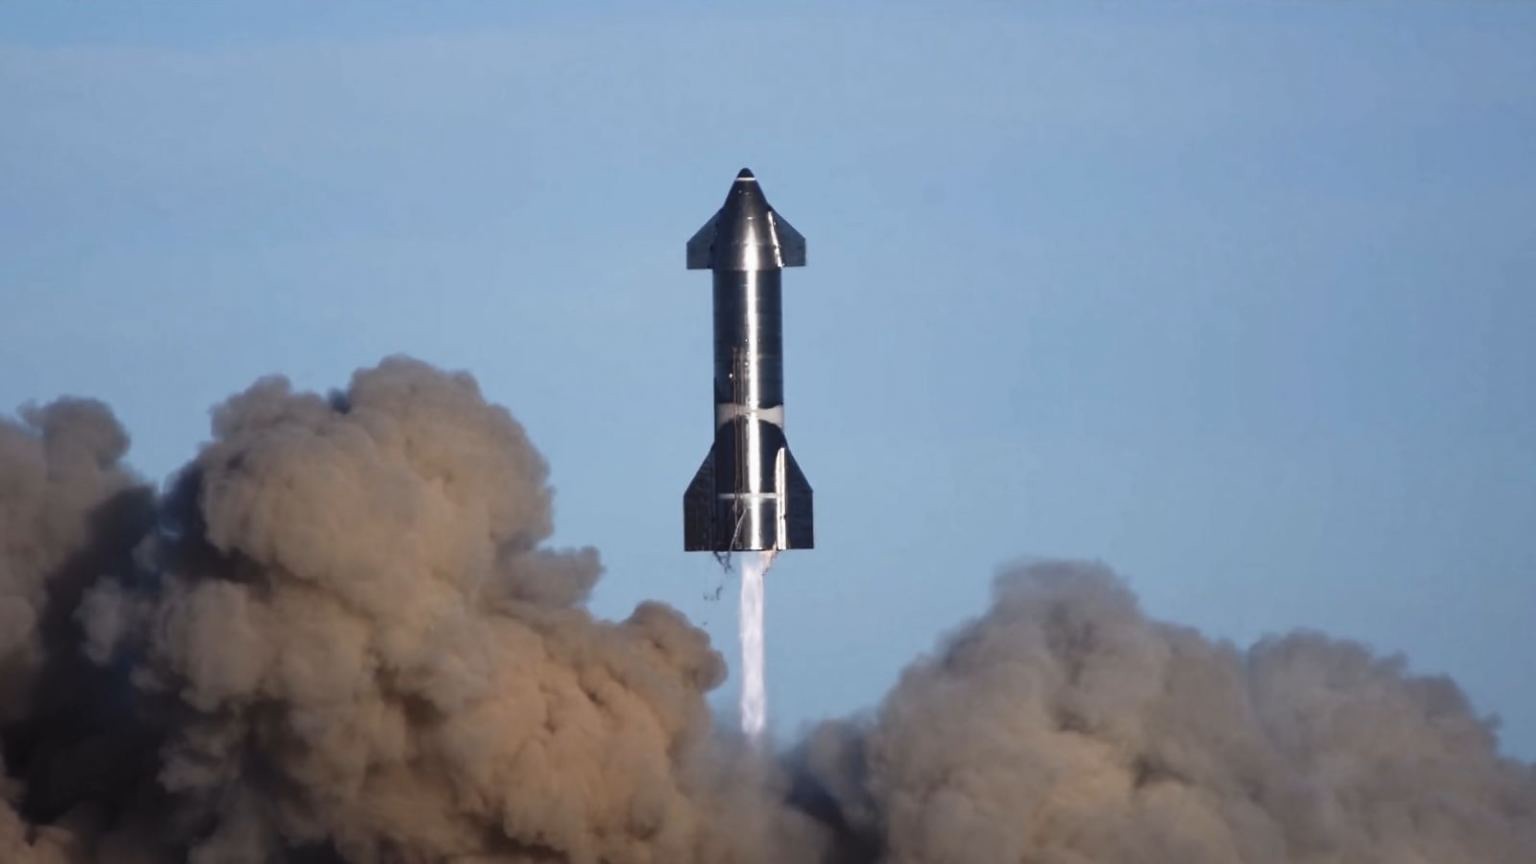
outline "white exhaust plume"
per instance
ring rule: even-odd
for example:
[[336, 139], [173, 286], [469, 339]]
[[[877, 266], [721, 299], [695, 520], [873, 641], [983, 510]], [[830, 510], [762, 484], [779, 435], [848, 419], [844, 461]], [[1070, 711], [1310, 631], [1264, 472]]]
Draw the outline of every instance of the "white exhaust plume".
[[1532, 766], [1500, 756], [1492, 726], [1474, 714], [1452, 681], [1407, 675], [1402, 662], [1311, 633], [1275, 638], [1243, 650], [1149, 618], [1103, 566], [1059, 563], [1014, 570], [999, 580], [993, 608], [914, 664], [869, 718], [825, 723], [778, 761], [713, 723], [705, 698], [726, 672], [705, 634], [665, 605], [644, 602], [624, 622], [597, 620], [584, 606], [601, 568], [595, 550], [552, 550], [546, 465], [506, 410], [485, 403], [471, 378], [392, 358], [329, 397], [292, 391], [282, 379], [263, 380], [214, 411], [213, 438], [158, 499], [120, 465], [128, 441], [104, 405], [67, 399], [0, 423], [0, 861], [10, 864], [434, 864], [831, 862], [1101, 864], [1175, 860], [1184, 864], [1500, 864], [1536, 860], [1536, 778]]
[[754, 554], [748, 552], [743, 563], [739, 621], [742, 674], [740, 709], [742, 730], [753, 743], [760, 742], [765, 731], [767, 719], [767, 702], [765, 676], [765, 578], [774, 561], [775, 551], [769, 550]]

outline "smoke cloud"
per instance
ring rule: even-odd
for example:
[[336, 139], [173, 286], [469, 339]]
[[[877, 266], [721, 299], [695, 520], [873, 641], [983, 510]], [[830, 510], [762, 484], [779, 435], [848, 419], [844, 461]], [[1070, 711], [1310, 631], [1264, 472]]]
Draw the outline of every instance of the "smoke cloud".
[[1401, 661], [1314, 634], [1289, 635], [1242, 650], [1148, 618], [1105, 567], [1058, 562], [1018, 568], [999, 578], [993, 608], [915, 663], [869, 716], [823, 723], [781, 757], [765, 756], [713, 721], [705, 698], [727, 673], [706, 635], [664, 604], [642, 603], [625, 621], [598, 620], [584, 606], [602, 568], [594, 549], [553, 550], [547, 466], [507, 411], [485, 402], [472, 378], [397, 357], [358, 373], [345, 390], [322, 397], [267, 378], [215, 409], [211, 443], [157, 496], [122, 466], [128, 438], [102, 404], [64, 399], [0, 424], [0, 861], [128, 864], [258, 862], [605, 862], [935, 862], [1231, 862], [1317, 864], [1520, 861], [1536, 858], [1536, 771], [1499, 755], [1495, 735], [1449, 680], [1408, 676]]
[[938, 653], [911, 666], [870, 722], [825, 724], [804, 743], [799, 757], [830, 808], [868, 852], [852, 860], [1066, 864], [1137, 862], [1281, 864], [1413, 864], [1528, 861], [1536, 850], [1536, 775], [1529, 767], [1499, 758], [1490, 726], [1473, 715], [1458, 688], [1447, 679], [1406, 677], [1401, 659], [1379, 659], [1359, 645], [1305, 633], [1264, 641], [1245, 651], [1145, 617], [1123, 585], [1100, 565], [1049, 563], [1023, 568], [998, 579], [992, 610], [954, 635]]

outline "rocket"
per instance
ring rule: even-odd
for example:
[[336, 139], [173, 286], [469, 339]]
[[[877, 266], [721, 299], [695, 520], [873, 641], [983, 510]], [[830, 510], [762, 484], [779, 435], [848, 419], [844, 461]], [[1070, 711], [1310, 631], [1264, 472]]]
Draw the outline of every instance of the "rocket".
[[743, 168], [734, 181], [722, 207], [687, 243], [687, 269], [711, 269], [713, 284], [714, 441], [711, 448], [684, 494], [684, 548], [689, 551], [715, 551], [807, 549], [813, 546], [812, 490], [789, 449], [784, 428], [781, 276], [784, 268], [805, 265], [805, 239], [768, 204], [753, 173]]

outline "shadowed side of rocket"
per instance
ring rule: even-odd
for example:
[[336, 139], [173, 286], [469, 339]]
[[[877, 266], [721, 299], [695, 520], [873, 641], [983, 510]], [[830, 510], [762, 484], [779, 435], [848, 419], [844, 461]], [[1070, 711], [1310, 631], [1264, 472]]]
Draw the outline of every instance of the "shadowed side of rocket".
[[805, 265], [805, 239], [768, 204], [753, 174], [744, 168], [733, 183], [724, 205], [687, 244], [687, 268], [713, 271], [714, 384], [714, 444], [684, 494], [684, 549], [717, 551], [807, 549], [813, 546], [812, 490], [789, 450], [784, 431], [781, 276], [783, 268]]

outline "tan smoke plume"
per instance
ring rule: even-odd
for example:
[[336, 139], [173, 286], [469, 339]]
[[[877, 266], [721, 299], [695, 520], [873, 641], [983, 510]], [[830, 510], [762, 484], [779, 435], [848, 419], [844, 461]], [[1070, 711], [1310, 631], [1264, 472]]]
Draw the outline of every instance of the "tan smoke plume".
[[913, 664], [870, 722], [826, 724], [808, 739], [799, 757], [825, 797], [820, 803], [848, 826], [863, 856], [893, 863], [1000, 862], [1039, 864], [1232, 864], [1429, 864], [1536, 860], [1536, 776], [1529, 767], [1499, 758], [1490, 726], [1473, 715], [1457, 687], [1447, 679], [1406, 677], [1400, 659], [1378, 659], [1358, 645], [1304, 633], [1262, 642], [1245, 652], [1145, 617], [1128, 591], [1103, 566], [1047, 562], [1000, 576], [992, 610], [951, 637], [935, 655]]
[[49, 593], [80, 589], [80, 583], [98, 574], [81, 572], [98, 543], [94, 522], [115, 497], [134, 487], [134, 479], [117, 464], [128, 448], [126, 435], [104, 404], [85, 400], [61, 400], [47, 406], [24, 408], [20, 424], [0, 420], [0, 539], [0, 723], [14, 723], [30, 712], [36, 678], [45, 661], [49, 641]]
[[913, 666], [870, 718], [825, 724], [773, 765], [713, 724], [705, 698], [726, 670], [704, 634], [667, 606], [646, 602], [622, 623], [596, 619], [584, 606], [601, 568], [595, 550], [553, 550], [546, 464], [505, 409], [486, 403], [472, 379], [398, 357], [358, 373], [344, 393], [295, 393], [283, 379], [264, 379], [215, 410], [212, 439], [156, 502], [119, 464], [127, 438], [101, 404], [65, 400], [0, 423], [0, 844], [0, 862], [94, 864], [325, 862], [582, 862], [586, 864], [837, 862], [1056, 864], [1131, 862], [1346, 864], [1536, 861], [1536, 783], [1530, 767], [1498, 756], [1495, 737], [1449, 681], [1408, 677], [1399, 662], [1311, 634], [1264, 642], [1246, 652], [1146, 618], [1114, 576], [1094, 565], [1041, 564], [1001, 578], [994, 608]]
[[[152, 496], [120, 464], [129, 439], [104, 404], [88, 400], [62, 399], [46, 406], [23, 408], [19, 424], [0, 418], [0, 734], [0, 861], [22, 864], [93, 860], [78, 836], [106, 816], [128, 818], [124, 801], [147, 769], [141, 728], [123, 715], [123, 682], [83, 658], [74, 615], [88, 586], [98, 578], [132, 570], [130, 554], [152, 522]], [[15, 809], [24, 802], [39, 825], [29, 825]]]

